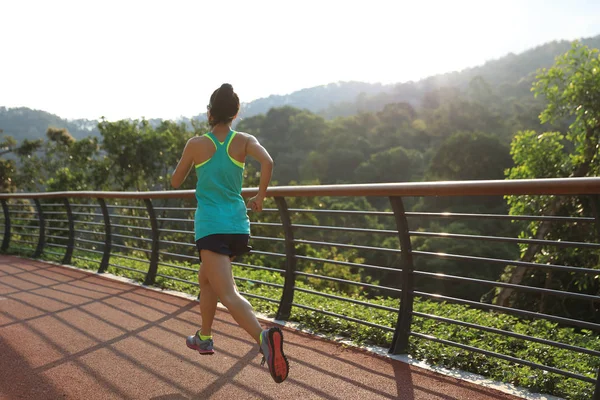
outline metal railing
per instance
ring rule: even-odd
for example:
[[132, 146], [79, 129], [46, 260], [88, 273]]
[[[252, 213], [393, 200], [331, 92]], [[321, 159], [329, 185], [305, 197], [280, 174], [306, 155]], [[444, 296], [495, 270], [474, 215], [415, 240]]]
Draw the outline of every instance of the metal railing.
[[[388, 351], [394, 354], [408, 354], [411, 338], [434, 342], [568, 377], [595, 385], [594, 399], [600, 399], [600, 380], [539, 363], [414, 331], [414, 318], [478, 330], [600, 358], [599, 350], [413, 310], [416, 298], [463, 305], [473, 308], [530, 319], [543, 319], [564, 326], [590, 330], [597, 335], [600, 331], [598, 320], [585, 320], [513, 306], [506, 306], [459, 296], [427, 292], [419, 289], [422, 282], [440, 281], [493, 288], [502, 288], [544, 297], [551, 296], [598, 306], [600, 296], [582, 291], [568, 291], [444, 273], [443, 268], [430, 270], [419, 268], [430, 260], [482, 264], [488, 268], [512, 266], [559, 273], [572, 273], [597, 276], [600, 269], [500, 258], [493, 255], [472, 255], [412, 249], [415, 241], [444, 239], [477, 243], [554, 246], [567, 249], [586, 249], [600, 252], [600, 243], [514, 237], [506, 235], [456, 233], [423, 231], [426, 221], [492, 221], [509, 224], [545, 221], [557, 224], [583, 224], [600, 233], [599, 200], [600, 178], [575, 178], [501, 181], [434, 182], [390, 184], [271, 187], [268, 193], [274, 204], [258, 216], [252, 215], [253, 263], [233, 262], [239, 268], [271, 272], [282, 279], [269, 282], [236, 275], [237, 282], [272, 288], [279, 297], [275, 298], [249, 291], [241, 292], [251, 298], [276, 304], [276, 319], [287, 320], [299, 309], [359, 324], [393, 334]], [[0, 194], [4, 218], [3, 252], [18, 247], [31, 251], [34, 259], [45, 253], [59, 257], [61, 263], [70, 264], [74, 258], [98, 264], [98, 273], [114, 268], [143, 276], [144, 285], [154, 285], [158, 279], [188, 285], [197, 285], [189, 276], [197, 271], [198, 259], [193, 241], [193, 191], [167, 191], [163, 192], [69, 192]], [[594, 215], [516, 215], [427, 211], [407, 212], [405, 204], [415, 198], [485, 196], [504, 196], [508, 195], [555, 196], [584, 196], [592, 199]], [[302, 303], [297, 300], [300, 295], [316, 296], [398, 315], [394, 326], [389, 326]], [[327, 196], [331, 198], [352, 197], [387, 198], [390, 211], [325, 209], [301, 201]], [[322, 281], [341, 287], [355, 287], [367, 294], [366, 299], [343, 295], [343, 291], [320, 290], [300, 283]], [[323, 265], [335, 266], [346, 271], [361, 271], [360, 276], [376, 275], [389, 284], [373, 283], [327, 272]], [[356, 252], [357, 257], [341, 259], [332, 253], [326, 258], [307, 252], [307, 248], [343, 249]], [[382, 294], [399, 300], [399, 308], [369, 301], [369, 294]], [[124, 265], [129, 262], [148, 264], [146, 270]], [[248, 198], [256, 193], [256, 189], [245, 189], [243, 193]], [[351, 227], [353, 222], [363, 223], [368, 220], [376, 223]]]

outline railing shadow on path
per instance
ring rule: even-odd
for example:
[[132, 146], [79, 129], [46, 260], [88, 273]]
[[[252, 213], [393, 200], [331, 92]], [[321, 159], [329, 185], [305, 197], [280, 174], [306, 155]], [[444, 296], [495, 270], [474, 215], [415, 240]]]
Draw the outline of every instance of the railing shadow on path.
[[[130, 398], [179, 399], [225, 398], [224, 393], [264, 399], [278, 398], [273, 384], [262, 380], [269, 377], [266, 368], [260, 368], [257, 347], [234, 323], [228, 313], [219, 309], [215, 322], [215, 334], [220, 343], [218, 356], [207, 359], [188, 350], [183, 343], [186, 334], [192, 333], [199, 323], [197, 302], [171, 296], [141, 287], [108, 280], [97, 275], [68, 269], [55, 265], [23, 260], [12, 257], [2, 257], [0, 281], [0, 343], [2, 350], [0, 377], [9, 385], [1, 385], [0, 393], [9, 397], [20, 395], [35, 398], [100, 398]], [[328, 399], [355, 398], [357, 394], [371, 398], [386, 398], [417, 399], [415, 392], [441, 399], [454, 398], [412, 381], [420, 373], [406, 364], [361, 353], [365, 363], [347, 358], [362, 351], [342, 350], [326, 340], [313, 338], [306, 334], [298, 334], [286, 329], [286, 335], [293, 335], [287, 349], [292, 356], [292, 374], [285, 385], [278, 386], [288, 398], [298, 396]], [[488, 391], [480, 390], [490, 399], [508, 398], [501, 394], [496, 397]], [[439, 376], [437, 383], [452, 383], [452, 379]], [[331, 389], [331, 385], [342, 388], [341, 393]], [[371, 368], [373, 361], [384, 371]], [[479, 388], [470, 388], [471, 393], [477, 393]], [[145, 396], [154, 391], [163, 392], [150, 396]]]

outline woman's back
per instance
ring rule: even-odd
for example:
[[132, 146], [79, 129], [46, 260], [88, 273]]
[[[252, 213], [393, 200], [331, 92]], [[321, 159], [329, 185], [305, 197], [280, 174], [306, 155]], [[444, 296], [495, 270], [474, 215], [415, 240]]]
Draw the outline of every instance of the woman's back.
[[[212, 234], [250, 234], [250, 226], [245, 204], [241, 194], [244, 168], [245, 152], [246, 135], [230, 130], [223, 139], [223, 133], [216, 135], [210, 132], [197, 140], [194, 161], [197, 176], [196, 197], [198, 204], [195, 217], [195, 234], [196, 240]], [[218, 136], [222, 136], [222, 142]]]

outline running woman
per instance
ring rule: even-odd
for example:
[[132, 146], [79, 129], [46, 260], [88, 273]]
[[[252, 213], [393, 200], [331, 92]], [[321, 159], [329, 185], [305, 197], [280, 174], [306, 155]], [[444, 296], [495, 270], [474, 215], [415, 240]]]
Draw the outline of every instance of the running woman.
[[224, 84], [212, 93], [208, 107], [208, 121], [212, 130], [203, 136], [191, 138], [186, 144], [181, 158], [171, 178], [171, 186], [178, 189], [194, 166], [197, 177], [196, 193], [197, 205], [195, 216], [195, 239], [201, 263], [198, 275], [200, 288], [201, 329], [186, 339], [187, 346], [203, 355], [214, 354], [211, 328], [219, 299], [236, 321], [257, 343], [274, 381], [281, 384], [287, 377], [290, 369], [283, 351], [283, 333], [278, 327], [263, 329], [253, 312], [251, 304], [238, 292], [233, 279], [231, 260], [249, 251], [250, 224], [243, 198], [241, 194], [244, 168], [246, 156], [251, 156], [261, 163], [261, 174], [258, 194], [249, 200], [247, 206], [254, 212], [262, 211], [263, 203], [272, 174], [273, 162], [270, 155], [254, 136], [230, 129], [232, 122], [237, 116], [240, 105], [239, 98], [230, 84]]

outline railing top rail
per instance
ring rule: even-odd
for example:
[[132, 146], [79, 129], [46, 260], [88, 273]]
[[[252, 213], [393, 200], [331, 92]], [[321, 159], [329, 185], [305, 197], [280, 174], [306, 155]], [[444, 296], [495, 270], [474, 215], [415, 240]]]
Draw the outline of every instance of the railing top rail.
[[[334, 185], [276, 186], [268, 188], [268, 197], [353, 196], [482, 196], [521, 195], [525, 194], [534, 195], [571, 195], [600, 194], [600, 178], [592, 177], [590, 178], [561, 178], [539, 179], [467, 181], [450, 181], [362, 184]], [[51, 198], [104, 198], [119, 199], [166, 198], [194, 198], [194, 190], [170, 190], [164, 191], [130, 192], [100, 191], [85, 191], [30, 193], [6, 193], [0, 194], [0, 199]], [[245, 188], [242, 193], [245, 198], [257, 194], [257, 188]]]

